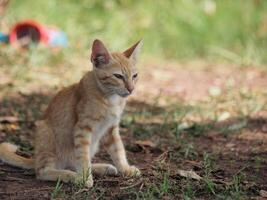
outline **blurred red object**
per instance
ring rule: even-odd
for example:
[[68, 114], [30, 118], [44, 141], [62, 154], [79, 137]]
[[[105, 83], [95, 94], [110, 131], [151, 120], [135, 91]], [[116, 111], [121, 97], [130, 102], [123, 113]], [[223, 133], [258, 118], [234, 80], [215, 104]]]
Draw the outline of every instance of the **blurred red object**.
[[9, 36], [9, 40], [11, 44], [14, 44], [19, 42], [21, 46], [27, 45], [31, 41], [37, 43], [41, 42], [47, 45], [49, 37], [46, 30], [46, 27], [32, 20], [27, 20], [25, 21], [20, 22], [16, 24], [11, 29], [11, 31]]

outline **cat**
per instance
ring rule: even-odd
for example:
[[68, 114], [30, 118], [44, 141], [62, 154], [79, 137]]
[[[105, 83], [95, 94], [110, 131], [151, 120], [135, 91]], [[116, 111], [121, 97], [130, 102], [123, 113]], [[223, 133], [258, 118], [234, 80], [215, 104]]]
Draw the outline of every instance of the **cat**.
[[[82, 181], [86, 177], [84, 183], [86, 187], [93, 187], [93, 179], [92, 174], [101, 176], [106, 175], [115, 175], [119, 173], [125, 176], [139, 176], [141, 173], [137, 167], [129, 165], [127, 160], [124, 146], [119, 133], [119, 124], [123, 110], [125, 106], [127, 97], [133, 92], [138, 76], [136, 65], [137, 60], [142, 44], [141, 40], [122, 53], [115, 52], [110, 53], [101, 40], [95, 39], [92, 46], [91, 60], [93, 69], [85, 74], [79, 83], [70, 86], [58, 92], [49, 105], [44, 115], [44, 119], [36, 123], [37, 125], [37, 132], [35, 138], [35, 147], [34, 158], [25, 158], [16, 154], [17, 146], [6, 142], [0, 144], [0, 159], [5, 162], [11, 165], [27, 169], [35, 168], [37, 179], [55, 181], [59, 179], [64, 182], [71, 182]], [[92, 158], [97, 153], [100, 140], [107, 150], [114, 164], [114, 165], [102, 163], [91, 163]]]

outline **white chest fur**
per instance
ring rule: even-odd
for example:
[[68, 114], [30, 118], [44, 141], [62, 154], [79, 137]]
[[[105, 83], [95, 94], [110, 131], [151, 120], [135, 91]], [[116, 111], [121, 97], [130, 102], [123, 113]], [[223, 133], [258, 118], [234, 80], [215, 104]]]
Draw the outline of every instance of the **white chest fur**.
[[113, 95], [109, 97], [109, 101], [111, 106], [110, 107], [109, 113], [112, 114], [110, 115], [116, 118], [118, 118], [119, 121], [123, 110], [124, 105], [122, 105], [121, 97], [117, 95]]
[[110, 106], [108, 111], [107, 114], [104, 119], [99, 122], [96, 126], [94, 132], [92, 136], [92, 144], [90, 148], [91, 156], [93, 157], [97, 151], [98, 149], [99, 142], [104, 135], [106, 134], [108, 129], [112, 126], [119, 123], [123, 109], [124, 106], [121, 105], [121, 100], [119, 96], [118, 95], [114, 95], [109, 98]]

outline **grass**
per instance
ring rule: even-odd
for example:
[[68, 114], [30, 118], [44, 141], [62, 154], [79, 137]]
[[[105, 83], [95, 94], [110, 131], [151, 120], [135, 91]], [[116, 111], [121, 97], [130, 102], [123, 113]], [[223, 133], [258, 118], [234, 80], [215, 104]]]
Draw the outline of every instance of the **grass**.
[[215, 188], [216, 186], [212, 180], [210, 179], [212, 170], [213, 170], [212, 162], [210, 156], [210, 155], [205, 152], [204, 153], [203, 158], [204, 162], [203, 160], [204, 170], [204, 181], [206, 185], [207, 190], [211, 193], [216, 196]]
[[56, 199], [61, 192], [63, 184], [61, 182], [59, 178], [58, 180], [55, 187], [53, 192], [51, 194], [51, 200], [52, 200]]
[[[88, 56], [88, 50], [91, 43], [94, 38], [101, 38], [113, 49], [120, 49], [124, 48], [143, 37], [145, 42], [144, 51], [147, 56], [152, 56], [156, 55], [162, 58], [169, 59], [192, 59], [200, 58], [220, 60], [224, 60], [241, 65], [260, 65], [267, 62], [266, 52], [267, 36], [266, 16], [267, 2], [263, 0], [253, 1], [248, 1], [238, 0], [234, 1], [228, 0], [223, 1], [217, 0], [191, 0], [187, 1], [181, 0], [176, 1], [170, 0], [155, 3], [153, 0], [137, 1], [132, 0], [122, 1], [99, 1], [95, 0], [91, 1], [82, 0], [78, 1], [65, 0], [63, 4], [52, 0], [44, 1], [39, 0], [35, 1], [29, 0], [22, 1], [12, 1], [8, 11], [2, 18], [10, 28], [17, 21], [31, 18], [45, 24], [57, 26], [66, 32], [69, 39], [69, 48], [64, 51], [67, 57], [78, 54]], [[38, 62], [50, 54], [36, 53], [33, 50], [33, 55], [38, 54], [39, 57], [33, 56], [31, 62]]]
[[[158, 151], [161, 153], [149, 162], [149, 167], [143, 172], [144, 176], [138, 179], [105, 178], [107, 183], [100, 178], [95, 178], [95, 187], [89, 190], [83, 190], [84, 181], [73, 185], [63, 185], [58, 181], [54, 189], [51, 193], [51, 199], [61, 198], [66, 199], [84, 199], [91, 198], [100, 199], [111, 195], [110, 190], [116, 194], [113, 198], [118, 199], [124, 198], [131, 199], [157, 199], [172, 198], [195, 199], [203, 197], [209, 199], [246, 199], [247, 196], [254, 195], [244, 186], [249, 179], [246, 174], [250, 173], [244, 168], [247, 164], [237, 159], [230, 163], [232, 158], [228, 158], [226, 167], [220, 165], [220, 153], [214, 152], [209, 148], [204, 147], [208, 142], [207, 138], [215, 136], [225, 141], [233, 141], [240, 133], [245, 132], [251, 128], [250, 117], [256, 113], [266, 108], [265, 97], [266, 93], [254, 93], [251, 91], [245, 95], [238, 91], [229, 91], [228, 95], [212, 97], [207, 101], [199, 101], [194, 103], [182, 102], [173, 104], [169, 103], [165, 108], [156, 103], [135, 105], [130, 104], [122, 120], [122, 128], [123, 135], [132, 139], [136, 140], [149, 140], [157, 144], [155, 149], [144, 148], [144, 151], [149, 151], [148, 155]], [[46, 99], [42, 96], [34, 96], [34, 94], [29, 96], [25, 95], [26, 100], [20, 101], [15, 99], [9, 100], [3, 100], [4, 104], [2, 104], [4, 108], [12, 108], [13, 115], [18, 115], [20, 120], [27, 120], [34, 113], [33, 118], [40, 118], [40, 107], [43, 107], [40, 103]], [[9, 134], [6, 138], [22, 146], [22, 150], [31, 153], [33, 148], [19, 135], [20, 131], [29, 132], [34, 131], [23, 124], [11, 124], [7, 123], [2, 125], [4, 130]], [[185, 162], [194, 163], [189, 169], [195, 171], [204, 178], [200, 181], [181, 177], [176, 174], [176, 169], [188, 169], [188, 164]], [[253, 163], [257, 173], [261, 173], [263, 167], [267, 162], [259, 155], [248, 162]], [[127, 152], [134, 152], [134, 156], [129, 159], [134, 160], [136, 155], [141, 157], [146, 156], [131, 142], [126, 142]], [[233, 174], [229, 175], [224, 175], [222, 182], [218, 182], [217, 174], [219, 169]], [[230, 112], [230, 118], [220, 122], [220, 115], [224, 112]], [[231, 171], [231, 167], [235, 166], [240, 161], [241, 169]], [[225, 145], [228, 143], [218, 144], [217, 145], [225, 148], [225, 152], [232, 152]], [[114, 186], [106, 185], [109, 181], [113, 181], [117, 184], [114, 192]], [[18, 126], [18, 130], [12, 129], [11, 125]], [[30, 104], [30, 109], [24, 106]], [[214, 145], [212, 140], [208, 145]], [[221, 124], [229, 121], [231, 123]]]

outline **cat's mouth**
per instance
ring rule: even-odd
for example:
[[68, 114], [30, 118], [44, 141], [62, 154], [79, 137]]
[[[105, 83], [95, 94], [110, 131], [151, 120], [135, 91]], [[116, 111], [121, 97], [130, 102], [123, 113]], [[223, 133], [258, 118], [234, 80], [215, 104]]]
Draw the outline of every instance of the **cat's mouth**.
[[124, 97], [124, 98], [129, 96], [131, 93], [121, 93], [117, 95], [120, 95], [118, 96]]
[[120, 94], [121, 97], [125, 97], [124, 98], [129, 96], [131, 94]]

